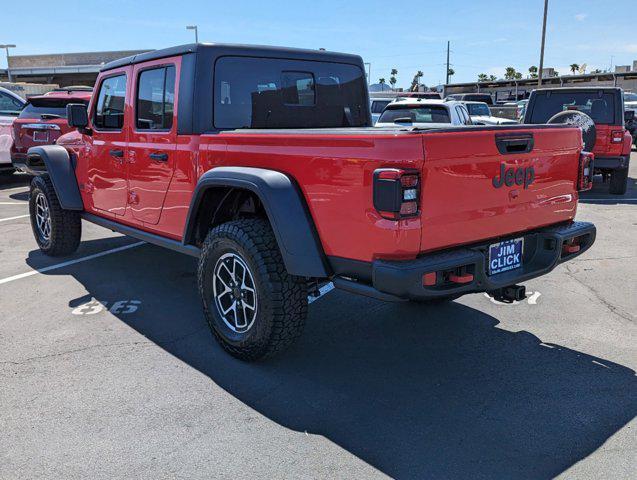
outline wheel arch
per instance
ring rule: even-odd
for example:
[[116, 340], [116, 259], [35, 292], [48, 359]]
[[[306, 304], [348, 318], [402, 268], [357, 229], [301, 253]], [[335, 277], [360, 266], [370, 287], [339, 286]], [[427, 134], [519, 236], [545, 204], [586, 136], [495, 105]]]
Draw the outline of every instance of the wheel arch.
[[[48, 174], [61, 206], [65, 210], [70, 210], [83, 211], [84, 207], [70, 154], [64, 147], [57, 145], [46, 145], [48, 146], [34, 147], [29, 148], [27, 155], [27, 168], [28, 172], [34, 175]], [[45, 169], [42, 169], [42, 164], [44, 164]]]
[[203, 227], [208, 228], [222, 222], [227, 202], [237, 202], [236, 198], [248, 198], [252, 195], [258, 200], [273, 230], [287, 270], [292, 275], [320, 278], [329, 277], [328, 264], [313, 221], [301, 191], [292, 178], [278, 171], [251, 167], [216, 167], [203, 174], [198, 182], [192, 197], [184, 232], [184, 245], [196, 245], [199, 230]]

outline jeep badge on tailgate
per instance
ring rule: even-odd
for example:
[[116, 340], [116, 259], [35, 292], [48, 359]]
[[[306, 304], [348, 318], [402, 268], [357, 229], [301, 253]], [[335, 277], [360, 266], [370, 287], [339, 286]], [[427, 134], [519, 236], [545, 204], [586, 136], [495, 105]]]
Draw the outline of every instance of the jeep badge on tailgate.
[[518, 168], [513, 167], [506, 169], [505, 164], [501, 164], [500, 167], [499, 177], [495, 176], [492, 181], [494, 188], [500, 188], [503, 184], [507, 186], [512, 186], [514, 183], [518, 185], [524, 185], [525, 190], [534, 181], [535, 175], [534, 167]]

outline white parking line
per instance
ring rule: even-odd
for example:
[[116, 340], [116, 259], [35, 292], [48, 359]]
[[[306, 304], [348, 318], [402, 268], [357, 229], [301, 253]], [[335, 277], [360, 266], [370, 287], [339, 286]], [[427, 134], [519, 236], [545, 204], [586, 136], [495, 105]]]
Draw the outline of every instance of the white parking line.
[[18, 219], [23, 218], [31, 216], [27, 214], [28, 215], [23, 215], [11, 217], [6, 218], [2, 219], [0, 219], [0, 222], [3, 222]]
[[28, 203], [26, 202], [0, 202], [0, 205], [21, 205], [28, 206]]
[[27, 277], [72, 265], [94, 259], [140, 246], [145, 244], [147, 242], [138, 242], [135, 243], [115, 248], [94, 254], [79, 258], [31, 271], [5, 278], [0, 280], [0, 284], [4, 284]]

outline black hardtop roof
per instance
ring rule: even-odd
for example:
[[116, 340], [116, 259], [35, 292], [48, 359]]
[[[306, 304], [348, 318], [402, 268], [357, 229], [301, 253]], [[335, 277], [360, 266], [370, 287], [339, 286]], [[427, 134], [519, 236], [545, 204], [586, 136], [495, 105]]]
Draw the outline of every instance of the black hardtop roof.
[[205, 51], [218, 51], [219, 55], [233, 55], [297, 59], [362, 64], [362, 58], [357, 55], [319, 50], [303, 49], [271, 46], [232, 44], [208, 43], [193, 43], [155, 50], [122, 58], [105, 64], [99, 71], [105, 71], [120, 67], [163, 58]]

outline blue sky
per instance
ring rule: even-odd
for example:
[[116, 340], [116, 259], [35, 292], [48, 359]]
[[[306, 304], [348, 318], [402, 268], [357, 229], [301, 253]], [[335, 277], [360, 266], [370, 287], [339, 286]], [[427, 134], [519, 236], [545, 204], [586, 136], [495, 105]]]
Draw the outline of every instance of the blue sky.
[[[18, 44], [13, 54], [26, 54], [159, 48], [193, 41], [193, 32], [184, 30], [186, 24], [198, 24], [200, 41], [262, 44], [334, 50], [359, 54], [372, 65], [372, 81], [382, 76], [388, 80], [391, 67], [399, 69], [398, 86], [407, 86], [418, 69], [424, 72], [424, 83], [431, 85], [443, 81], [446, 41], [451, 40], [451, 62], [456, 72], [453, 82], [474, 81], [480, 72], [502, 76], [505, 67], [512, 66], [526, 74], [529, 66], [538, 64], [543, 0], [457, 0], [408, 2], [344, 0], [307, 1], [263, 0], [206, 1], [200, 0], [126, 0], [95, 1], [89, 0], [56, 2], [32, 0], [25, 3], [12, 0], [0, 5], [0, 43]], [[565, 73], [571, 63], [587, 63], [589, 68], [608, 68], [612, 60], [613, 64], [628, 64], [637, 58], [637, 43], [634, 0], [615, 0], [611, 3], [589, 0], [550, 0], [545, 64]], [[0, 65], [6, 66], [4, 54], [0, 51]]]

